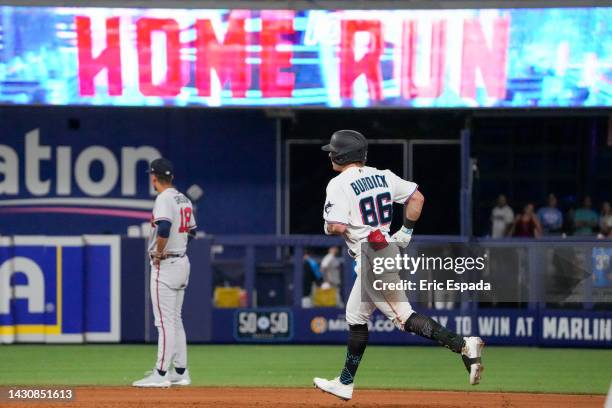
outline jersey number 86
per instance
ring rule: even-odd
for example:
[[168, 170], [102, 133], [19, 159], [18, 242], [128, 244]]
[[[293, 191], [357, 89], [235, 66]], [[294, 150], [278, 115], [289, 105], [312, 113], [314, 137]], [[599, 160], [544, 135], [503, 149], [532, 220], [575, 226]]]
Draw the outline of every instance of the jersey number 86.
[[375, 227], [381, 225], [389, 224], [392, 220], [393, 216], [393, 204], [390, 192], [383, 192], [385, 193], [378, 194], [375, 199], [371, 196], [365, 197], [359, 203], [363, 224]]

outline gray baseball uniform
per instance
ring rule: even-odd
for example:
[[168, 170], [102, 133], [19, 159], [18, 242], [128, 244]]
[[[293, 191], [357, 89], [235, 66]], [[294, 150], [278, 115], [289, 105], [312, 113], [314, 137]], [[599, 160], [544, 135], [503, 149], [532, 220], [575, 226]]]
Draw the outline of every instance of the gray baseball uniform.
[[149, 244], [149, 254], [156, 253], [157, 229], [157, 222], [163, 220], [170, 222], [171, 226], [170, 234], [164, 252], [167, 258], [161, 260], [157, 267], [151, 261], [151, 272], [150, 289], [156, 328], [158, 328], [158, 352], [156, 368], [162, 371], [167, 371], [171, 363], [176, 367], [182, 368], [187, 367], [187, 353], [186, 336], [181, 315], [185, 289], [188, 284], [190, 269], [190, 264], [186, 253], [189, 231], [196, 227], [191, 201], [185, 196], [174, 188], [168, 188], [157, 196], [153, 211], [153, 227]]

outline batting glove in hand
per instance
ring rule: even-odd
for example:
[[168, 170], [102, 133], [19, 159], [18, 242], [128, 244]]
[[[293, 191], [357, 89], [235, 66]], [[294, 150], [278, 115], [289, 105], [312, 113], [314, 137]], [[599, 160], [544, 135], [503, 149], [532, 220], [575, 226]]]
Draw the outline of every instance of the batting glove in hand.
[[413, 229], [406, 228], [404, 225], [403, 227], [390, 237], [393, 242], [396, 242], [398, 246], [402, 248], [406, 248], [409, 244], [411, 240], [412, 236]]

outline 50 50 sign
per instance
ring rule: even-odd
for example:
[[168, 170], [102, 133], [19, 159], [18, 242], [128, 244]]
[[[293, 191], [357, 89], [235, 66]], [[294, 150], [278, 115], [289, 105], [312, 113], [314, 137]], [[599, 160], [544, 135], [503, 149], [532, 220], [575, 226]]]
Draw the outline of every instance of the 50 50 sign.
[[234, 318], [234, 337], [237, 341], [246, 342], [281, 342], [290, 341], [293, 336], [293, 319], [291, 310], [287, 309], [241, 309], [236, 311]]

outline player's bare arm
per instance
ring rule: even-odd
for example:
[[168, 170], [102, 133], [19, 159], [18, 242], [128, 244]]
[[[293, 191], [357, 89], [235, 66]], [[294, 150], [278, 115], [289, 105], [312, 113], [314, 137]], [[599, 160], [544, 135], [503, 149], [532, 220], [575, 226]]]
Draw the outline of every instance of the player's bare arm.
[[403, 225], [391, 238], [398, 243], [398, 245], [405, 248], [410, 242], [412, 237], [413, 229], [421, 214], [425, 199], [423, 194], [419, 190], [415, 190], [413, 194], [408, 199], [405, 204], [404, 218]]
[[327, 233], [330, 235], [342, 235], [346, 233], [347, 227], [346, 225], [338, 223], [327, 223], [326, 226]]
[[425, 199], [423, 194], [418, 190], [416, 190], [406, 203], [405, 208], [405, 219], [408, 221], [416, 222], [420, 217], [422, 209], [424, 205]]
[[165, 249], [168, 241], [168, 236], [163, 237], [158, 235], [156, 243], [156, 252], [154, 255], [153, 264], [158, 267], [160, 263], [163, 258]]

